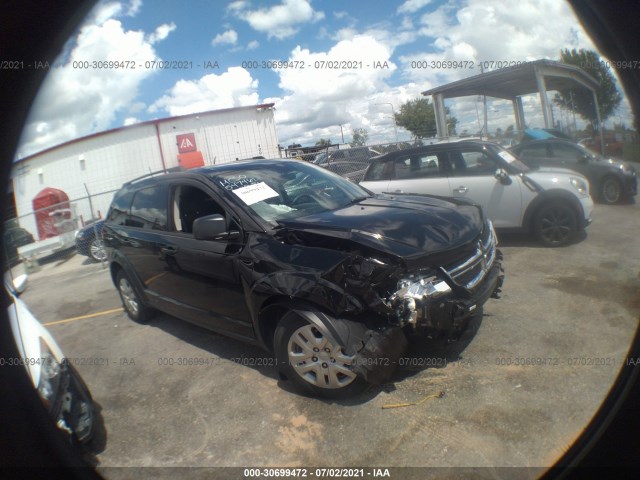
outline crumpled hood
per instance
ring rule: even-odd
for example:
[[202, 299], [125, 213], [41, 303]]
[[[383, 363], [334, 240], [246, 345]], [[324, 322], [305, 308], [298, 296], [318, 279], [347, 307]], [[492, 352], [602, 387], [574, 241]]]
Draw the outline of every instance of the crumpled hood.
[[404, 257], [427, 253], [436, 253], [451, 250], [472, 242], [482, 232], [484, 221], [480, 207], [463, 201], [447, 201], [434, 197], [418, 195], [377, 195], [337, 210], [315, 214], [291, 220], [282, 220], [278, 222], [284, 228], [309, 232], [332, 237], [348, 239], [369, 247], [397, 256]]

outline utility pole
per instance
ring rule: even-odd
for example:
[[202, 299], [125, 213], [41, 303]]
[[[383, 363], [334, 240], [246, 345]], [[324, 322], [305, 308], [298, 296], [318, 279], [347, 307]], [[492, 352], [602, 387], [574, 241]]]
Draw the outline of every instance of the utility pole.
[[398, 137], [397, 126], [395, 118], [395, 112], [393, 104], [388, 102], [385, 102], [381, 103], [377, 103], [374, 105], [389, 105], [391, 106], [392, 114], [392, 118], [394, 127], [396, 143], [398, 143]]

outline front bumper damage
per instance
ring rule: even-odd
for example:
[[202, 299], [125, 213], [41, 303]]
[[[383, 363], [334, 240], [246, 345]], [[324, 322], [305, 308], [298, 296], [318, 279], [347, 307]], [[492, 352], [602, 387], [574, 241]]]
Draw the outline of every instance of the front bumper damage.
[[70, 439], [74, 439], [83, 444], [91, 440], [93, 432], [94, 414], [91, 396], [76, 370], [68, 362], [64, 362], [62, 366], [62, 371], [63, 379], [60, 386], [60, 389], [53, 413], [58, 427], [67, 434]]
[[448, 268], [442, 268], [434, 275], [427, 278], [415, 277], [409, 281], [405, 279], [399, 282], [400, 289], [388, 299], [388, 304], [395, 308], [395, 317], [372, 328], [371, 322], [342, 319], [338, 321], [326, 314], [315, 310], [295, 310], [298, 314], [317, 326], [324, 334], [343, 347], [346, 355], [353, 355], [352, 370], [370, 383], [379, 385], [388, 380], [395, 370], [408, 345], [407, 334], [416, 333], [424, 337], [439, 338], [449, 341], [455, 340], [465, 329], [470, 318], [478, 314], [481, 307], [490, 298], [499, 298], [504, 278], [501, 252], [497, 250], [495, 233], [492, 228], [489, 237], [478, 244], [476, 252], [463, 262]]
[[504, 278], [502, 263], [502, 254], [497, 248], [497, 238], [491, 225], [483, 239], [478, 241], [474, 252], [461, 262], [446, 266], [440, 266], [424, 274], [408, 276], [398, 281], [398, 290], [389, 296], [385, 303], [395, 311], [395, 318], [389, 321], [401, 327], [411, 327], [417, 332], [430, 337], [457, 336], [469, 318], [476, 314], [479, 308], [490, 298], [499, 298]]

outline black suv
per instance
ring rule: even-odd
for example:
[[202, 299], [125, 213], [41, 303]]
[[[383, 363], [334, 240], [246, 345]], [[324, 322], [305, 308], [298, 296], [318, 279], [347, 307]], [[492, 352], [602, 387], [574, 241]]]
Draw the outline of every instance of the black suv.
[[195, 169], [187, 172], [153, 175], [126, 183], [114, 198], [104, 228], [103, 240], [110, 251], [110, 272], [128, 315], [137, 322], [147, 321], [152, 308], [275, 352], [281, 374], [317, 395], [336, 398], [348, 396], [388, 379], [406, 348], [408, 336], [418, 335], [451, 339], [459, 335], [489, 297], [497, 297], [503, 280], [500, 255], [492, 225], [480, 208], [468, 202], [415, 195], [376, 195], [326, 170], [298, 160], [257, 160]]

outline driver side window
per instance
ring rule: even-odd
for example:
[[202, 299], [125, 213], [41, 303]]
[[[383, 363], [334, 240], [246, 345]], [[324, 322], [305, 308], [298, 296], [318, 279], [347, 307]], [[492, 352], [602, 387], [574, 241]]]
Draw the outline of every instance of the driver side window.
[[481, 150], [463, 150], [451, 152], [449, 158], [449, 162], [454, 176], [476, 176], [493, 175], [499, 166], [494, 159], [490, 157], [487, 153]]
[[193, 234], [193, 222], [198, 218], [213, 214], [219, 214], [225, 217], [225, 210], [208, 194], [199, 188], [188, 185], [174, 186], [172, 201], [172, 231], [190, 234]]

